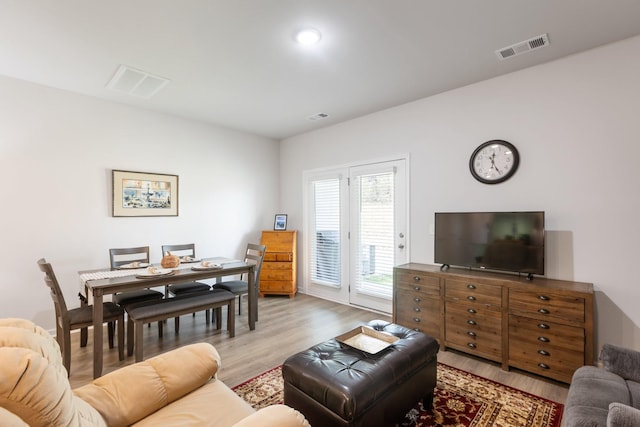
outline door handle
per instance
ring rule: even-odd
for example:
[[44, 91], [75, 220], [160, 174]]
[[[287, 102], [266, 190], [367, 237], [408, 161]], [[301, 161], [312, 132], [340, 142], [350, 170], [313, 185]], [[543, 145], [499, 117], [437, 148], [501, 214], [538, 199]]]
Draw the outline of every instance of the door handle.
[[404, 249], [405, 245], [403, 244], [399, 244], [398, 247], [400, 249]]

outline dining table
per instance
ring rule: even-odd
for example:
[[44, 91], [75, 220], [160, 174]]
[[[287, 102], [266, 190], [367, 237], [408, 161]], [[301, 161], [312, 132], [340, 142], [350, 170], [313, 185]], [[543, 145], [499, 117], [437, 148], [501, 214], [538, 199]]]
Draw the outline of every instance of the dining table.
[[[250, 330], [254, 330], [258, 315], [258, 290], [255, 285], [254, 271], [255, 266], [246, 262], [219, 257], [201, 259], [213, 264], [214, 268], [203, 268], [204, 262], [197, 263], [182, 264], [168, 272], [161, 274], [148, 274], [148, 267], [143, 268], [119, 269], [115, 270], [105, 269], [79, 271], [82, 291], [92, 297], [93, 345], [93, 372], [94, 378], [101, 377], [103, 368], [103, 296], [125, 291], [164, 286], [165, 290], [168, 285], [214, 278], [219, 281], [221, 277], [246, 274], [248, 285], [248, 324]], [[159, 265], [154, 266], [159, 269]]]

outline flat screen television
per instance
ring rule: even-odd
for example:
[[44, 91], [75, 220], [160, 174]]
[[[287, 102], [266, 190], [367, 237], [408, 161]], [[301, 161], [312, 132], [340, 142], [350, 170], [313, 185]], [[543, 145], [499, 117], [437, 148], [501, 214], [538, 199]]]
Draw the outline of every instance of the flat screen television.
[[527, 274], [528, 278], [544, 274], [545, 215], [543, 211], [534, 212], [435, 212], [435, 250], [434, 261], [444, 267], [453, 266], [482, 269], [507, 271]]

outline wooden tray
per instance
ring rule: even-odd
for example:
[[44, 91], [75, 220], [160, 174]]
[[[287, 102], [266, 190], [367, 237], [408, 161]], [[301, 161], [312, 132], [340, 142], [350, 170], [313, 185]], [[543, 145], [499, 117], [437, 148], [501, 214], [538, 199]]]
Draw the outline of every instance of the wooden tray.
[[374, 355], [386, 349], [399, 339], [398, 337], [382, 332], [366, 326], [361, 326], [336, 337], [337, 341], [347, 346], [364, 352], [368, 354]]

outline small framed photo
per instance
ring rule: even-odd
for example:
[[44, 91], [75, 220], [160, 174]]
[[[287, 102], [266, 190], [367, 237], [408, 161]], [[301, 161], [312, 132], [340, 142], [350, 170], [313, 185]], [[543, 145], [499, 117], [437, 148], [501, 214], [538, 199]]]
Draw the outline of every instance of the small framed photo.
[[114, 217], [172, 216], [178, 216], [178, 176], [174, 175], [140, 172], [112, 170], [112, 204]]
[[274, 230], [278, 231], [282, 231], [287, 229], [287, 214], [276, 214], [275, 217], [274, 226]]

